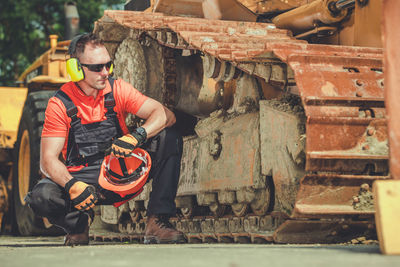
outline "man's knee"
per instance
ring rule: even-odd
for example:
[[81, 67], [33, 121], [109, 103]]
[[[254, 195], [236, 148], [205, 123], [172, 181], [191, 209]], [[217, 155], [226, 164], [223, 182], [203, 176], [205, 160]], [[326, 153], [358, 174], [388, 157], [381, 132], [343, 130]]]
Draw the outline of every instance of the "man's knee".
[[26, 199], [27, 202], [31, 208], [36, 214], [40, 216], [47, 217], [54, 215], [61, 214], [65, 212], [65, 198], [63, 198], [63, 193], [61, 188], [55, 184], [49, 183], [38, 183], [27, 196]]

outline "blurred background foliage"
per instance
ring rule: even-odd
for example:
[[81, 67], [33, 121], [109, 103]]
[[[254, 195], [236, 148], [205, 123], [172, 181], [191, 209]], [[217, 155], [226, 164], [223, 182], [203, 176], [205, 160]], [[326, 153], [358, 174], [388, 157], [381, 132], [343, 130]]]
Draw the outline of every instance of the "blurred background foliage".
[[[65, 20], [64, 5], [67, 0], [0, 0], [0, 86], [16, 86], [15, 82], [20, 74], [44, 52], [49, 49], [49, 35], [54, 34], [58, 35], [60, 40], [64, 40], [65, 31], [64, 30]], [[88, 32], [93, 30], [94, 22], [102, 16], [105, 9], [123, 9], [124, 0], [75, 0], [80, 18], [80, 32]]]

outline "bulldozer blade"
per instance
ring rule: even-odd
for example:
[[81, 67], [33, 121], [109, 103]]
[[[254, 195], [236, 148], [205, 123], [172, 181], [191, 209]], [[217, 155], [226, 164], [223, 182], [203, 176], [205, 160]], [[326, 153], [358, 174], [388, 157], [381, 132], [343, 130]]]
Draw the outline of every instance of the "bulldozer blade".
[[327, 217], [335, 215], [374, 215], [373, 199], [371, 190], [372, 184], [375, 180], [381, 180], [388, 179], [388, 176], [373, 176], [347, 175], [325, 174], [326, 175], [308, 174], [300, 182], [299, 190], [296, 199], [294, 211], [292, 215], [293, 218], [315, 218]]

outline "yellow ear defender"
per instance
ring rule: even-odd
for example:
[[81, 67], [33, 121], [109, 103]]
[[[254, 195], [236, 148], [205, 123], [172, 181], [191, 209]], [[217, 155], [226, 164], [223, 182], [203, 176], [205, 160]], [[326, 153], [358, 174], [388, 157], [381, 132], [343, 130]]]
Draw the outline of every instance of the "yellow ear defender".
[[76, 82], [83, 80], [85, 76], [81, 65], [78, 59], [76, 58], [71, 58], [67, 60], [66, 65], [66, 69], [71, 79], [71, 81]]
[[[78, 58], [71, 58], [67, 60], [66, 65], [66, 69], [71, 79], [71, 81], [76, 82], [83, 80], [85, 76], [81, 65]], [[72, 56], [75, 52], [77, 43], [80, 39], [82, 37], [88, 33], [86, 33], [75, 36], [71, 41], [68, 50], [68, 54]]]
[[110, 76], [113, 72], [113, 70], [114, 64], [111, 64], [109, 71]]
[[[81, 63], [80, 63], [78, 58], [72, 57], [66, 61], [66, 69], [71, 79], [71, 81], [76, 82], [83, 80], [85, 77], [84, 71], [83, 71]], [[70, 44], [68, 50], [69, 55], [73, 55], [75, 52], [77, 42], [84, 36], [89, 34], [87, 33], [83, 33], [85, 34], [78, 35], [72, 39]], [[113, 65], [112, 63], [109, 70], [109, 74], [111, 75], [113, 71]]]

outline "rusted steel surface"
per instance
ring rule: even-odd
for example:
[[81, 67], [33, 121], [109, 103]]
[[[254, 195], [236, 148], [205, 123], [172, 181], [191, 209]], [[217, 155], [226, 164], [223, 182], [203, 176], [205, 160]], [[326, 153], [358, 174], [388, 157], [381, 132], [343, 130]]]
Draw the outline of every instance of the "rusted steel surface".
[[305, 144], [304, 133], [304, 125], [305, 121], [304, 112], [289, 112], [289, 110], [280, 110], [271, 106], [268, 101], [260, 101], [260, 123], [261, 157], [262, 171], [264, 175], [272, 175], [274, 184], [275, 191], [276, 205], [278, 205], [289, 214], [293, 208], [295, 201], [300, 179], [305, 175], [304, 166], [304, 162], [305, 158], [304, 153]]
[[[307, 140], [307, 164], [306, 169], [312, 171], [335, 171], [362, 172], [368, 164], [377, 160], [382, 162], [376, 171], [385, 172], [388, 150], [387, 143], [386, 124], [384, 115], [382, 60], [367, 58], [350, 58], [338, 56], [334, 57], [308, 56], [292, 56], [288, 59], [295, 73], [296, 82], [303, 100], [307, 118], [306, 130]], [[347, 159], [352, 160], [358, 164], [346, 164]], [[330, 161], [324, 164], [324, 159]]]
[[388, 179], [388, 176], [345, 175], [329, 174], [308, 174], [301, 180], [295, 204], [295, 208], [292, 217], [317, 217], [333, 215], [374, 215], [374, 210], [371, 190], [373, 181]]
[[[110, 18], [116, 22], [129, 28], [146, 31], [163, 30], [173, 36], [166, 43], [182, 49], [195, 48], [223, 60], [231, 61], [240, 68], [242, 62], [271, 62], [271, 53], [291, 67], [304, 107], [307, 118], [306, 128], [307, 142], [306, 146], [307, 156], [306, 170], [315, 171], [324, 171], [364, 172], [372, 162], [376, 172], [387, 172], [387, 153], [388, 153], [384, 104], [382, 62], [382, 49], [373, 48], [317, 45], [294, 39], [288, 31], [277, 29], [273, 24], [211, 20], [165, 16], [157, 13], [149, 14], [137, 12], [115, 11], [106, 11], [103, 19]], [[351, 164], [346, 164], [346, 159], [352, 159]], [[367, 131], [374, 131], [374, 135], [369, 135]], [[183, 41], [179, 42], [180, 37]]]
[[274, 241], [278, 243], [336, 243], [341, 241], [347, 241], [357, 237], [364, 236], [366, 239], [371, 238], [376, 240], [376, 235], [373, 222], [364, 221], [311, 221], [287, 220], [278, 228], [274, 234]]
[[385, 48], [385, 58], [384, 62], [385, 68], [385, 85], [386, 93], [385, 97], [388, 116], [389, 132], [390, 154], [390, 168], [391, 176], [395, 179], [400, 179], [400, 121], [397, 116], [400, 112], [400, 96], [399, 92], [400, 78], [399, 72], [400, 68], [400, 55], [398, 51], [400, 42], [400, 33], [398, 26], [400, 22], [400, 18], [398, 15], [400, 8], [400, 1], [386, 1], [383, 6], [385, 15], [383, 21], [384, 25], [383, 29]]
[[385, 119], [381, 119], [350, 117], [308, 117], [306, 128], [307, 140], [307, 161], [306, 170], [313, 171], [325, 171], [354, 172], [358, 173], [367, 171], [368, 166], [372, 164], [373, 169], [371, 171], [379, 173], [387, 173], [387, 166], [388, 152], [386, 126]]
[[387, 172], [387, 155], [388, 151], [383, 92], [382, 50], [374, 48], [362, 48], [308, 45], [301, 56], [299, 51], [281, 50], [275, 52], [283, 58], [287, 58], [289, 64], [294, 71], [296, 82], [302, 98], [307, 119], [306, 128], [307, 143], [306, 147], [307, 155], [307, 161], [306, 170], [317, 171], [363, 172], [369, 164], [373, 165], [376, 172]]
[[238, 189], [244, 186], [261, 186], [260, 155], [260, 144], [258, 132], [259, 124], [259, 118], [258, 113], [250, 113], [224, 122], [223, 116], [212, 118], [199, 124], [196, 128], [200, 138], [186, 138], [184, 144], [184, 153], [181, 164], [181, 176], [178, 189], [178, 194], [182, 195], [189, 194], [194, 194], [211, 190], [221, 190]]

